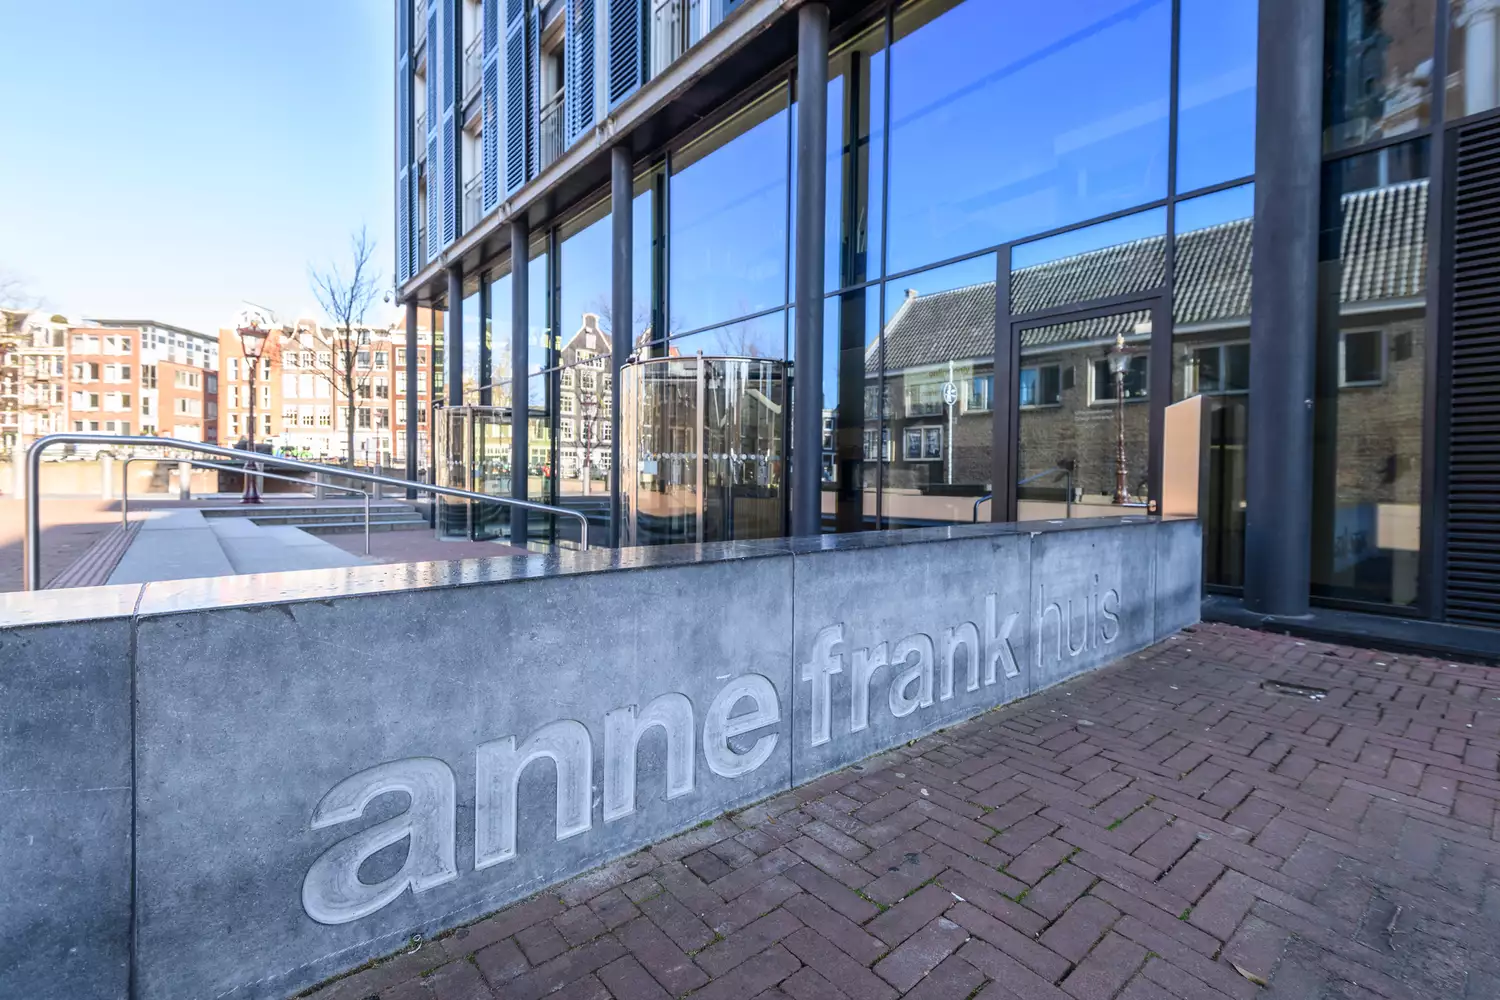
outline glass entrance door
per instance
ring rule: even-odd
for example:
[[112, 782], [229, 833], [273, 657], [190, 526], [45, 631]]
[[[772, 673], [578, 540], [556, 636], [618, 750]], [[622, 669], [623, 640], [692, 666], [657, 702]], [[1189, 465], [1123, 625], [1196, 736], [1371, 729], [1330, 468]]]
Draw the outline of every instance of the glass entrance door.
[[1015, 404], [1014, 509], [1018, 520], [1099, 517], [1153, 511], [1159, 477], [1155, 456], [1159, 450], [1160, 416], [1164, 403], [1152, 353], [1153, 334], [1167, 322], [1163, 299], [1156, 297], [1101, 308], [1060, 312], [1012, 323], [1012, 357], [1016, 359], [1012, 384]]

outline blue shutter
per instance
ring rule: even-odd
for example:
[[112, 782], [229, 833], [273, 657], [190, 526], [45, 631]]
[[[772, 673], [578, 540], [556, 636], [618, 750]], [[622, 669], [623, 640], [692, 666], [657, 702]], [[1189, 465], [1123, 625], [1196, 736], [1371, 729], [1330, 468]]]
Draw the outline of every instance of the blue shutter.
[[565, 28], [566, 92], [566, 146], [570, 147], [576, 140], [593, 126], [595, 106], [595, 0], [567, 0]]
[[499, 138], [501, 111], [499, 6], [502, 0], [482, 0], [483, 61], [482, 66], [482, 136], [481, 140], [482, 210], [486, 215], [498, 205], [500, 198]]
[[441, 128], [439, 110], [440, 66], [443, 54], [439, 42], [439, 15], [440, 2], [433, 0], [428, 4], [428, 27], [427, 34], [428, 66], [426, 93], [426, 170], [427, 188], [426, 211], [426, 259], [422, 263], [429, 263], [438, 257], [442, 225], [442, 174], [438, 138]]
[[432, 0], [441, 7], [442, 37], [442, 99], [444, 105], [441, 124], [442, 246], [446, 248], [456, 240], [459, 232], [459, 170], [457, 140], [457, 115], [459, 55], [458, 51], [456, 3], [462, 0]]
[[397, 5], [397, 49], [398, 53], [396, 78], [397, 100], [396, 157], [397, 161], [396, 180], [397, 203], [396, 220], [396, 277], [399, 285], [412, 275], [413, 263], [409, 255], [409, 239], [411, 224], [411, 214], [409, 175], [413, 155], [411, 106], [412, 78], [410, 64], [410, 48], [412, 9], [411, 0], [401, 0]]
[[508, 0], [508, 19], [505, 44], [505, 189], [507, 193], [515, 191], [525, 183], [527, 170], [526, 151], [528, 75], [526, 63], [526, 17], [522, 0]]
[[645, 0], [608, 0], [608, 104], [611, 109], [631, 95], [644, 82], [646, 70]]
[[540, 27], [539, 23], [540, 9], [533, 7], [528, 14], [526, 22], [527, 35], [526, 47], [529, 75], [528, 117], [529, 123], [527, 137], [528, 159], [528, 180], [540, 173], [540, 134], [541, 90]]

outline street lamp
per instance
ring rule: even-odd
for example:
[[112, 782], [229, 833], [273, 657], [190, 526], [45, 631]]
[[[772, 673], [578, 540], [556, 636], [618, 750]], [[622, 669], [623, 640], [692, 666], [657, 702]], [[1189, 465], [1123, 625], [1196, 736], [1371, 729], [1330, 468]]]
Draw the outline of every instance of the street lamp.
[[1131, 352], [1126, 348], [1123, 331], [1117, 335], [1116, 343], [1108, 356], [1109, 367], [1114, 378], [1117, 432], [1116, 481], [1113, 503], [1122, 505], [1128, 502], [1124, 408], [1124, 380], [1130, 366]]
[[[255, 452], [255, 408], [256, 386], [259, 363], [270, 335], [270, 318], [261, 310], [251, 307], [242, 312], [237, 325], [237, 332], [248, 369], [249, 389], [248, 450]], [[250, 474], [250, 466], [247, 461], [245, 472], [245, 483], [241, 504], [261, 504], [254, 477]]]

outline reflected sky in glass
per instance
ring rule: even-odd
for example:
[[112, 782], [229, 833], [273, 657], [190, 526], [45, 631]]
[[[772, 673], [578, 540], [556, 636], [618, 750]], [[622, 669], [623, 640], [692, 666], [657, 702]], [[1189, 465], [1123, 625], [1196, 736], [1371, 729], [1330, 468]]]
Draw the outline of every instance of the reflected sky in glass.
[[890, 271], [895, 271], [1159, 199], [1166, 195], [1170, 30], [1169, 0], [1077, 0], [1049, 5], [968, 1], [915, 28], [898, 17], [898, 38], [892, 55]]
[[565, 347], [582, 327], [584, 313], [599, 315], [601, 329], [607, 332], [611, 329], [611, 261], [610, 257], [611, 217], [606, 215], [579, 232], [567, 238], [559, 244], [560, 292], [560, 313], [559, 348]]
[[1254, 167], [1258, 0], [1181, 0], [1177, 190], [1181, 193], [1251, 174]]

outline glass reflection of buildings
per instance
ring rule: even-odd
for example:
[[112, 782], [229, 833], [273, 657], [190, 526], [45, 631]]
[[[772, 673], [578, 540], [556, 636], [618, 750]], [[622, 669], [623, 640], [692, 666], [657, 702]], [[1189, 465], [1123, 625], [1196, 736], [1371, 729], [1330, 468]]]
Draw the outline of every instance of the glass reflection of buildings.
[[[1148, 512], [1161, 478], [1152, 436], [1166, 406], [1200, 396], [1209, 415], [1204, 559], [1208, 584], [1233, 593], [1244, 582], [1248, 454], [1291, 442], [1252, 442], [1252, 242], [1267, 180], [1256, 173], [1256, 131], [1282, 126], [1287, 109], [1265, 108], [1257, 121], [1257, 66], [1285, 39], [1258, 38], [1262, 5], [1288, 0], [1081, 0], [1066, 4], [912, 0], [831, 6], [825, 171], [821, 522], [828, 533], [987, 520]], [[466, 288], [484, 289], [463, 316], [467, 353], [508, 401], [511, 367], [510, 233], [514, 205], [528, 204], [530, 494], [535, 499], [591, 505], [621, 488], [613, 466], [611, 339], [617, 321], [640, 356], [744, 355], [786, 361], [794, 372], [798, 106], [795, 13], [708, 4], [694, 42], [659, 40], [650, 21], [613, 21], [635, 5], [610, 5], [594, 43], [612, 72], [592, 95], [569, 72], [549, 99], [566, 110], [566, 133], [536, 146], [523, 127], [476, 145], [499, 179], [475, 218], [461, 218]], [[1309, 556], [1313, 597], [1340, 606], [1444, 615], [1454, 594], [1446, 384], [1454, 365], [1454, 144], [1500, 113], [1500, 4], [1490, 0], [1325, 0]], [[413, 83], [403, 176], [412, 221], [429, 222], [438, 185], [415, 119], [430, 135], [443, 107], [426, 82], [439, 79], [417, 33], [403, 65]], [[626, 135], [633, 176], [630, 260], [633, 315], [611, 318], [610, 160], [599, 124]], [[401, 292], [428, 307], [446, 307], [447, 258], [406, 228]], [[636, 122], [629, 99], [683, 61], [694, 62], [693, 82]], [[593, 55], [548, 22], [536, 32], [539, 62]], [[734, 59], [706, 56], [695, 40], [721, 33], [738, 47]], [[514, 6], [523, 17], [561, 18], [568, 3]], [[480, 112], [454, 115], [456, 129], [497, 121]], [[640, 64], [607, 60], [639, 42]]]

